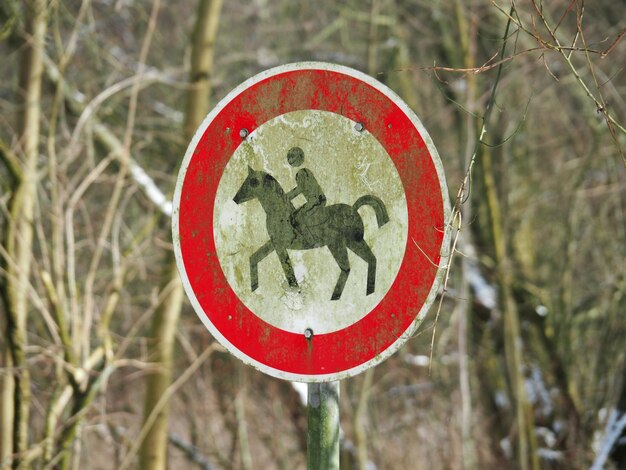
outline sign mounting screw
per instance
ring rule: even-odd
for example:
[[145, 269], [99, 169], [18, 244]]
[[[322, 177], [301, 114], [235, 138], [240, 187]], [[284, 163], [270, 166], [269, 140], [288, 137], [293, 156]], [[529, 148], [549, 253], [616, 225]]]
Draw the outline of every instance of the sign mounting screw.
[[310, 328], [306, 328], [304, 332], [305, 339], [310, 340], [312, 339], [313, 335], [313, 330]]
[[356, 131], [361, 132], [366, 128], [362, 122], [357, 122], [354, 127]]
[[246, 128], [242, 128], [239, 133], [240, 137], [243, 139], [245, 139], [249, 134], [248, 130]]

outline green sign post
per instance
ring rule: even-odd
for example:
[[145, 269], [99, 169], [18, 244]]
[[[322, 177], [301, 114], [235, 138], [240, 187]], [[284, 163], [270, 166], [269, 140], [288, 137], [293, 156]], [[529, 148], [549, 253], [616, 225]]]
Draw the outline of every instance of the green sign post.
[[307, 415], [308, 419], [307, 454], [308, 470], [339, 470], [340, 442], [339, 381], [322, 383], [308, 383], [308, 396]]

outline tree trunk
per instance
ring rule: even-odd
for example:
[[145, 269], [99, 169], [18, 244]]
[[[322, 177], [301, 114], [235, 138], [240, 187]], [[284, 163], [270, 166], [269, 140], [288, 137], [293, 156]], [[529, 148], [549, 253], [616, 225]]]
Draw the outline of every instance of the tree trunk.
[[[2, 291], [2, 296], [7, 313], [8, 344], [15, 373], [14, 379], [6, 380], [3, 385], [3, 408], [13, 406], [12, 438], [2, 437], [3, 446], [12, 444], [14, 456], [13, 467], [18, 468], [28, 465], [19, 457], [27, 450], [28, 442], [30, 396], [30, 379], [26, 356], [29, 278], [32, 258], [33, 218], [37, 195], [37, 169], [40, 123], [40, 104], [43, 63], [44, 38], [46, 29], [46, 0], [31, 0], [25, 4], [25, 43], [22, 50], [19, 83], [20, 114], [18, 120], [19, 149], [22, 165], [20, 178], [10, 200], [9, 213], [3, 245], [6, 252], [6, 259], [2, 260], [6, 275]], [[10, 416], [4, 416], [3, 425], [9, 426]], [[2, 455], [8, 455], [8, 449], [3, 448]], [[13, 396], [8, 396], [13, 387]]]
[[[468, 470], [473, 470], [477, 468], [476, 452], [472, 432], [472, 418], [473, 412], [470, 375], [472, 375], [469, 351], [469, 332], [472, 319], [471, 295], [469, 282], [470, 262], [469, 257], [463, 257], [461, 264], [460, 298], [469, 300], [457, 304], [458, 325], [459, 373], [459, 382], [461, 394], [461, 423], [462, 457], [461, 468]], [[477, 23], [471, 7], [466, 11], [462, 0], [455, 0], [455, 10], [459, 33], [462, 44], [464, 67], [469, 69], [475, 67], [477, 28]], [[476, 144], [477, 132], [475, 119], [473, 115], [477, 107], [477, 82], [475, 74], [468, 74], [467, 79], [465, 126], [465, 146], [464, 167], [469, 169]], [[461, 207], [461, 221], [472, 221], [472, 202], [469, 197]], [[471, 244], [471, 233], [468, 225], [464, 238]]]
[[206, 115], [208, 111], [211, 88], [210, 78], [213, 70], [214, 47], [223, 0], [199, 0], [198, 13], [192, 40], [192, 52], [190, 78], [190, 86], [188, 94], [185, 118], [184, 133], [186, 139], [190, 140]]
[[11, 372], [13, 367], [13, 361], [9, 343], [5, 341], [2, 347], [2, 367], [9, 372], [2, 375], [2, 393], [0, 394], [1, 406], [1, 424], [0, 434], [1, 438], [0, 445], [0, 468], [4, 470], [11, 460], [11, 456], [13, 452], [13, 434], [14, 410], [15, 378]]
[[522, 342], [520, 326], [519, 313], [513, 294], [513, 278], [512, 265], [508, 252], [503, 223], [501, 205], [497, 194], [492, 156], [490, 149], [485, 149], [482, 156], [482, 166], [484, 187], [492, 237], [496, 260], [496, 272], [500, 293], [501, 306], [503, 313], [505, 354], [511, 390], [515, 401], [515, 417], [517, 428], [517, 453], [521, 470], [539, 469], [532, 405], [528, 402], [525, 386], [522, 355]]
[[368, 466], [367, 437], [366, 424], [369, 398], [372, 386], [374, 372], [374, 368], [370, 368], [365, 371], [361, 385], [361, 390], [354, 418], [354, 433], [356, 445], [357, 467], [360, 470], [367, 470]]
[[[160, 364], [159, 371], [152, 374], [147, 378], [144, 417], [145, 422], [171, 382], [172, 370], [172, 357], [174, 337], [184, 295], [172, 253], [166, 259], [165, 285], [170, 291], [162, 305], [154, 315], [151, 332], [150, 359]], [[214, 44], [223, 0], [199, 0], [198, 11], [192, 42], [192, 59], [190, 75], [191, 86], [188, 95], [184, 132], [185, 138], [188, 142], [207, 113], [211, 86], [209, 79], [212, 72]], [[148, 470], [163, 470], [167, 468], [168, 422], [169, 406], [163, 406], [141, 446], [140, 455], [141, 468]]]

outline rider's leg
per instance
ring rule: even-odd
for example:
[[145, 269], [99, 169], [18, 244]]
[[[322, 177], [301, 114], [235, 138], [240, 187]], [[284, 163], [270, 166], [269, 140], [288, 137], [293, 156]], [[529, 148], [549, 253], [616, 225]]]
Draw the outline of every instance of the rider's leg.
[[308, 245], [315, 245], [317, 240], [315, 235], [311, 228], [320, 225], [323, 221], [321, 217], [321, 209], [325, 206], [326, 200], [324, 197], [322, 200], [309, 202], [296, 210], [293, 215], [293, 227], [302, 237]]

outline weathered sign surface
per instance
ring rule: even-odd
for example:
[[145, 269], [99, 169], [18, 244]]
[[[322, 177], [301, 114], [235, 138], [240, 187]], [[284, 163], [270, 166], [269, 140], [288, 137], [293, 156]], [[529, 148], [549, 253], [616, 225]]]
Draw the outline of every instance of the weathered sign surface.
[[275, 377], [309, 382], [336, 380], [362, 371], [382, 361], [402, 345], [420, 323], [435, 296], [447, 255], [448, 233], [445, 226], [449, 205], [442, 167], [433, 144], [417, 118], [395, 94], [374, 79], [349, 68], [324, 63], [300, 63], [271, 69], [245, 82], [223, 99], [203, 122], [189, 146], [178, 179], [174, 200], [173, 234], [176, 257], [185, 289], [197, 314], [214, 336], [238, 358]]

